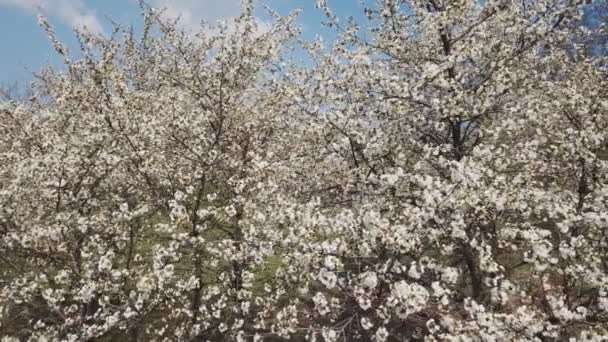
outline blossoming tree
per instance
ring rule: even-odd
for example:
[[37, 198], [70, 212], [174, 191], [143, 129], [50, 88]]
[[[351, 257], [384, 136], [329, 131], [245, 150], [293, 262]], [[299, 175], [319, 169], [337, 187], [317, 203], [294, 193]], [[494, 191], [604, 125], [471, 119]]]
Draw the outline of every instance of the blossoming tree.
[[[0, 126], [0, 239], [0, 330], [7, 339], [43, 340], [340, 341], [560, 341], [564, 340], [601, 341], [608, 338], [608, 107], [605, 59], [587, 55], [575, 45], [589, 33], [574, 25], [581, 5], [571, 0], [504, 1], [384, 0], [367, 4], [365, 22], [341, 21], [325, 0], [317, 3], [339, 36], [334, 43], [297, 41], [292, 16], [278, 17], [268, 31], [257, 30], [250, 1], [243, 1], [243, 14], [229, 26], [189, 35], [151, 9], [145, 12], [146, 28], [140, 41], [130, 31], [119, 28], [111, 40], [81, 34], [84, 58], [75, 62], [47, 27], [58, 51], [66, 59], [67, 71], [42, 73], [37, 95], [27, 103], [3, 105]], [[286, 59], [286, 49], [298, 42], [311, 61], [301, 65]]]

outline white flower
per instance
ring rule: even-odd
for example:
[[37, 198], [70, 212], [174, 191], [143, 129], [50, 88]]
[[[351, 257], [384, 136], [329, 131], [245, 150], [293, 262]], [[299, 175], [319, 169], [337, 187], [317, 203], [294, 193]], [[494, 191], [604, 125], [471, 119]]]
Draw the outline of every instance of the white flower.
[[55, 282], [59, 284], [67, 284], [68, 281], [70, 276], [69, 272], [66, 270], [60, 270], [54, 278]]
[[326, 288], [331, 289], [332, 289], [336, 286], [337, 282], [337, 276], [332, 272], [325, 269], [321, 269], [319, 273], [319, 280]]
[[241, 304], [241, 308], [242, 312], [246, 314], [249, 313], [250, 303], [249, 301], [243, 301]]
[[397, 302], [397, 310], [400, 317], [405, 318], [410, 314], [418, 311], [424, 308], [429, 298], [429, 293], [425, 288], [417, 284], [409, 284], [404, 281], [400, 281], [393, 286], [392, 295]]
[[337, 258], [333, 256], [326, 256], [324, 259], [324, 266], [329, 270], [335, 270], [338, 262]]
[[458, 269], [451, 267], [446, 267], [442, 269], [442, 274], [441, 276], [442, 280], [446, 282], [446, 283], [453, 284], [457, 282], [459, 275]]
[[146, 292], [151, 292], [155, 287], [153, 280], [148, 277], [144, 276], [139, 279], [136, 285], [136, 286], [139, 291]]
[[322, 332], [322, 336], [326, 342], [332, 342], [337, 341], [338, 337], [338, 335], [335, 330], [331, 329], [324, 328]]
[[376, 331], [375, 336], [375, 340], [379, 342], [385, 342], [388, 338], [389, 335], [387, 330], [385, 327], [381, 327]]
[[98, 266], [99, 271], [103, 272], [106, 271], [110, 271], [112, 268], [112, 262], [113, 254], [112, 252], [108, 252], [107, 254], [101, 257], [99, 261]]
[[313, 298], [313, 302], [314, 302], [318, 312], [321, 316], [323, 316], [330, 312], [330, 309], [328, 307], [328, 302], [325, 296], [320, 292], [318, 292]]
[[358, 298], [357, 296], [357, 301], [362, 310], [366, 311], [366, 310], [370, 309], [372, 305], [371, 299], [365, 296], [359, 296]]
[[375, 272], [365, 272], [362, 276], [362, 285], [367, 288], [370, 289], [374, 289], [378, 284], [378, 279]]
[[137, 315], [137, 314], [133, 309], [132, 311], [131, 307], [127, 307], [127, 308], [124, 313], [124, 317], [127, 319], [130, 319], [132, 317]]
[[421, 275], [420, 272], [419, 273], [415, 264], [411, 266], [408, 271], [408, 276], [414, 279], [419, 279]]
[[373, 327], [373, 323], [371, 322], [369, 318], [365, 317], [362, 317], [361, 320], [361, 325], [364, 330], [368, 330], [372, 328]]

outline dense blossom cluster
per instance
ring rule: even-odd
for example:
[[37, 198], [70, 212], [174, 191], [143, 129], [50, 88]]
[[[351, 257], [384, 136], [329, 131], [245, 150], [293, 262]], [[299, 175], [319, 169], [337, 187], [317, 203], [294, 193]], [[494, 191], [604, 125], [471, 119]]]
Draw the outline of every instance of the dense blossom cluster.
[[[0, 105], [0, 331], [3, 341], [283, 341], [605, 341], [608, 337], [608, 76], [604, 57], [588, 56], [580, 46], [589, 33], [575, 24], [582, 4], [571, 0], [500, 1], [450, 0], [381, 0], [365, 8], [366, 23], [340, 20], [325, 0], [317, 3], [338, 36], [333, 43], [299, 41], [294, 16], [274, 16], [274, 23], [260, 31], [249, 1], [243, 1], [243, 14], [228, 25], [187, 34], [152, 8], [144, 11], [145, 27], [141, 38], [119, 26], [111, 39], [80, 33], [84, 58], [74, 61], [46, 23], [42, 23], [66, 64], [66, 72], [46, 71], [39, 76], [35, 95], [27, 101]], [[308, 55], [306, 64], [288, 60], [294, 45]]]

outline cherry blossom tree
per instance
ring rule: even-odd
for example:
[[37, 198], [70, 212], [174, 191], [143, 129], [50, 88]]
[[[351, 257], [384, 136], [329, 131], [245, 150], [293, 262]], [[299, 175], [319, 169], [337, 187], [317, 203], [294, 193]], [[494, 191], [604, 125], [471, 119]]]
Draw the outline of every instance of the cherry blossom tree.
[[[277, 242], [291, 252], [284, 256], [288, 280], [310, 299], [292, 299], [292, 305], [310, 314], [299, 327], [327, 340], [565, 340], [569, 339], [598, 340], [606, 339], [606, 151], [607, 103], [601, 95], [607, 87], [603, 58], [590, 58], [581, 50], [566, 51], [562, 48], [587, 32], [572, 24], [580, 14], [580, 3], [569, 1], [502, 2], [450, 1], [381, 1], [365, 10], [369, 22], [340, 21], [325, 1], [320, 2], [330, 25], [341, 33], [337, 42], [326, 49], [321, 42], [307, 44], [317, 66], [308, 70], [295, 69], [287, 76], [298, 90], [291, 104], [300, 110], [300, 147], [288, 163], [297, 164], [298, 192], [292, 192], [285, 214], [277, 213], [277, 226], [288, 226]], [[291, 185], [293, 174], [282, 181]]]
[[[311, 341], [602, 341], [608, 338], [608, 113], [606, 60], [576, 48], [589, 32], [577, 24], [582, 4], [571, 0], [504, 1], [430, 0], [382, 0], [365, 2], [363, 23], [334, 15], [330, 1], [317, 1], [329, 27], [339, 33], [335, 42], [302, 41], [294, 24], [295, 15], [275, 17], [271, 27], [260, 31], [250, 1], [244, 1], [242, 16], [214, 30], [204, 27], [193, 37], [156, 10], [144, 8], [145, 28], [141, 38], [119, 25], [110, 39], [80, 33], [84, 58], [75, 60], [42, 20], [67, 70], [41, 72], [32, 100], [2, 104], [0, 127], [0, 331], [4, 340]], [[309, 57], [309, 63], [299, 63], [288, 58], [296, 43]]]
[[284, 43], [294, 37], [293, 17], [277, 18], [272, 29], [260, 32], [249, 1], [243, 2], [243, 14], [226, 26], [203, 29], [195, 37], [183, 32], [153, 9], [145, 9], [143, 36], [138, 40], [131, 30], [118, 27], [110, 40], [84, 33], [80, 35], [84, 58], [75, 62], [47, 24], [42, 21], [58, 53], [64, 57], [67, 71], [42, 73], [38, 87], [45, 100], [26, 105], [7, 105], [2, 108], [2, 182], [1, 191], [2, 319], [3, 335], [32, 340], [109, 340], [122, 339], [139, 340], [216, 340], [222, 335], [228, 340], [254, 329], [249, 316], [268, 305], [260, 282], [255, 283], [254, 272], [263, 261], [266, 245], [255, 237], [255, 230], [239, 223], [250, 195], [267, 176], [264, 160], [280, 149], [268, 149], [282, 133], [284, 113], [275, 105], [281, 98], [273, 95], [273, 63], [279, 63]]

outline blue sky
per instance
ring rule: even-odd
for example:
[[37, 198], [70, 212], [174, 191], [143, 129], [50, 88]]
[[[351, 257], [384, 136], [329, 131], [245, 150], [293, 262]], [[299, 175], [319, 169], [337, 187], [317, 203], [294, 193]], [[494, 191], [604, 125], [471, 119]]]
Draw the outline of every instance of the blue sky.
[[[58, 65], [58, 60], [53, 51], [46, 35], [37, 22], [37, 13], [42, 13], [47, 17], [61, 39], [69, 46], [77, 46], [73, 34], [73, 28], [85, 26], [94, 31], [106, 33], [112, 30], [108, 18], [121, 23], [138, 25], [140, 21], [139, 10], [137, 0], [0, 0], [0, 41], [2, 45], [0, 56], [0, 83], [29, 80], [32, 73], [47, 65]], [[181, 15], [186, 26], [194, 26], [203, 19], [211, 22], [238, 14], [240, 4], [240, 0], [148, 0], [147, 3], [161, 7], [167, 7], [168, 12]], [[315, 0], [264, 0], [263, 3], [283, 14], [297, 8], [304, 10], [298, 21], [304, 30], [304, 36], [311, 38], [324, 32], [319, 22], [324, 19], [322, 13], [314, 7]], [[361, 7], [359, 0], [339, 0], [332, 3], [335, 12], [345, 16], [358, 14]], [[258, 5], [262, 4], [262, 0], [256, 0]]]
[[[110, 19], [120, 23], [138, 25], [141, 21], [137, 0], [0, 0], [0, 42], [2, 47], [0, 51], [0, 84], [9, 83], [14, 81], [23, 82], [31, 80], [31, 73], [39, 70], [46, 65], [59, 66], [59, 59], [55, 54], [45, 33], [37, 23], [37, 13], [42, 13], [48, 18], [61, 40], [69, 46], [77, 47], [73, 32], [73, 28], [85, 26], [97, 32], [106, 33], [111, 31]], [[159, 7], [166, 7], [168, 12], [182, 17], [185, 26], [195, 27], [203, 19], [211, 22], [238, 14], [241, 0], [145, 0], [149, 4]], [[254, 0], [259, 9], [263, 3], [285, 15], [296, 8], [303, 11], [299, 19], [304, 38], [311, 38], [319, 34], [327, 36], [332, 34], [326, 29], [322, 28], [320, 22], [325, 19], [320, 11], [314, 8], [316, 0]], [[361, 0], [328, 0], [332, 8], [340, 17], [354, 16], [361, 18]], [[605, 0], [596, 1], [598, 6], [586, 6], [585, 25], [595, 28], [600, 20], [599, 13], [606, 14], [608, 8], [599, 4], [605, 4]]]

